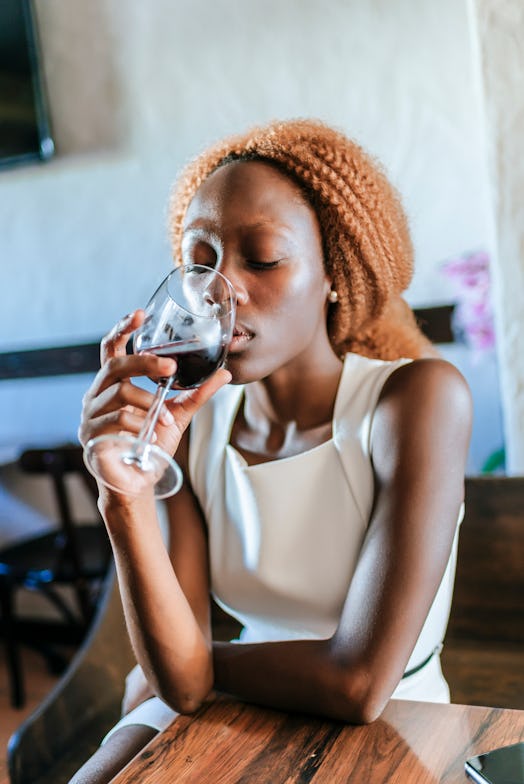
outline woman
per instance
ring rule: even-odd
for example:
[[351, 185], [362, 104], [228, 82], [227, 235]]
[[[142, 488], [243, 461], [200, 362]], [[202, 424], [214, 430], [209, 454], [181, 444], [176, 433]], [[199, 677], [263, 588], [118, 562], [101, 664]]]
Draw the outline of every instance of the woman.
[[[193, 712], [214, 689], [261, 704], [365, 724], [379, 716], [390, 697], [447, 701], [450, 696], [438, 660], [451, 600], [457, 525], [463, 498], [463, 478], [470, 431], [471, 400], [459, 371], [436, 356], [400, 295], [412, 275], [412, 252], [406, 220], [398, 196], [380, 169], [352, 140], [316, 121], [274, 123], [219, 143], [187, 166], [170, 200], [170, 221], [174, 259], [217, 267], [233, 284], [237, 298], [237, 320], [225, 370], [218, 371], [202, 388], [168, 402], [156, 432], [158, 444], [175, 455], [186, 477], [181, 491], [168, 501], [169, 547], [163, 544], [152, 497], [125, 497], [101, 487], [99, 501], [113, 547], [128, 628], [139, 665], [128, 679], [124, 711], [137, 706], [73, 780], [75, 784], [107, 781], [177, 712]], [[152, 396], [130, 384], [130, 377], [171, 375], [174, 361], [150, 355], [126, 356], [125, 344], [144, 316], [141, 310], [123, 319], [102, 343], [102, 367], [85, 399], [80, 435], [82, 442], [100, 434], [123, 430], [137, 434]], [[211, 641], [209, 592], [244, 625], [240, 644]]]

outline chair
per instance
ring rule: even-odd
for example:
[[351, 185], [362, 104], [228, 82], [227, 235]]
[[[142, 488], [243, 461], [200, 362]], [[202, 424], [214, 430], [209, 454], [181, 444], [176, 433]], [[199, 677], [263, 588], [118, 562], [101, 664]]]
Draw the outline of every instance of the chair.
[[[45, 656], [52, 671], [59, 671], [67, 664], [56, 649], [56, 642], [77, 646], [84, 638], [95, 613], [101, 585], [111, 561], [111, 551], [105, 529], [96, 505], [96, 484], [84, 466], [81, 447], [74, 444], [50, 449], [37, 449], [24, 452], [18, 461], [23, 472], [48, 476], [52, 482], [58, 510], [58, 528], [17, 542], [0, 550], [0, 594], [1, 628], [6, 648], [12, 706], [22, 707], [25, 699], [20, 659], [20, 645], [24, 643], [36, 648]], [[22, 588], [37, 592], [47, 600], [59, 613], [60, 622], [54, 624], [33, 620], [24, 620], [17, 615], [15, 609], [16, 592]], [[93, 500], [93, 515], [90, 521], [78, 522], [74, 519], [69, 477], [74, 474], [80, 476]], [[64, 585], [71, 588], [69, 600], [64, 595]]]
[[105, 734], [119, 719], [126, 673], [134, 666], [135, 662], [124, 623], [120, 595], [112, 567], [103, 584], [102, 598], [88, 635], [65, 673], [52, 691], [11, 737], [8, 746], [8, 766], [11, 784], [65, 784], [73, 774], [94, 752]]
[[[89, 757], [95, 752], [104, 736], [120, 717], [126, 675], [136, 663], [125, 626], [120, 595], [113, 567], [111, 568], [104, 584], [102, 599], [89, 633], [67, 670], [53, 690], [11, 737], [8, 746], [7, 760], [11, 784], [65, 784]], [[212, 607], [213, 635], [215, 639], [228, 640], [238, 635], [241, 626], [213, 602]]]
[[442, 657], [443, 671], [450, 685], [452, 701], [475, 705], [513, 708], [522, 708], [524, 704], [524, 501], [524, 476], [480, 476], [467, 476], [465, 484], [465, 515], [459, 536], [458, 558], [452, 606]]

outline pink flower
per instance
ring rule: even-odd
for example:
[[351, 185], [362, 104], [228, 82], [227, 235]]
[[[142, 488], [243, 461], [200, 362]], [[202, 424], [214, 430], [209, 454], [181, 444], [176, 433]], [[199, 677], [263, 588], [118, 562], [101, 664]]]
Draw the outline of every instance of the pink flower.
[[489, 255], [483, 251], [475, 251], [449, 260], [444, 263], [442, 268], [444, 273], [452, 282], [458, 298], [453, 317], [453, 326], [457, 339], [462, 340], [478, 354], [491, 350], [495, 347], [495, 335], [490, 294], [490, 282]]

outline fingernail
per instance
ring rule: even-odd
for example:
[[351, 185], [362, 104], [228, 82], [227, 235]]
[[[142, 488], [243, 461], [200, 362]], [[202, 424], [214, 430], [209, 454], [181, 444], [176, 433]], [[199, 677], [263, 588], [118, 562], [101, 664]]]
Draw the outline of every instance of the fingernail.
[[170, 375], [174, 374], [177, 368], [176, 361], [171, 359], [167, 358], [163, 359], [163, 366], [161, 366], [165, 369], [166, 375]]
[[128, 325], [132, 314], [127, 314], [127, 315], [121, 318], [118, 323], [117, 326], [118, 331], [123, 331]]

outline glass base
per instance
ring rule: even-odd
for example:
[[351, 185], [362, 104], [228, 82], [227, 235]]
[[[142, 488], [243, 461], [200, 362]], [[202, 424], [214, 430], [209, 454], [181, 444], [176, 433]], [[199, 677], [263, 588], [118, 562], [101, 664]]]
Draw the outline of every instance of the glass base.
[[166, 498], [177, 493], [182, 486], [183, 476], [181, 469], [169, 455], [157, 446], [145, 444], [135, 437], [128, 435], [105, 435], [90, 440], [86, 445], [84, 452], [84, 462], [95, 478], [114, 491], [127, 495], [139, 496], [152, 491], [156, 499]]

